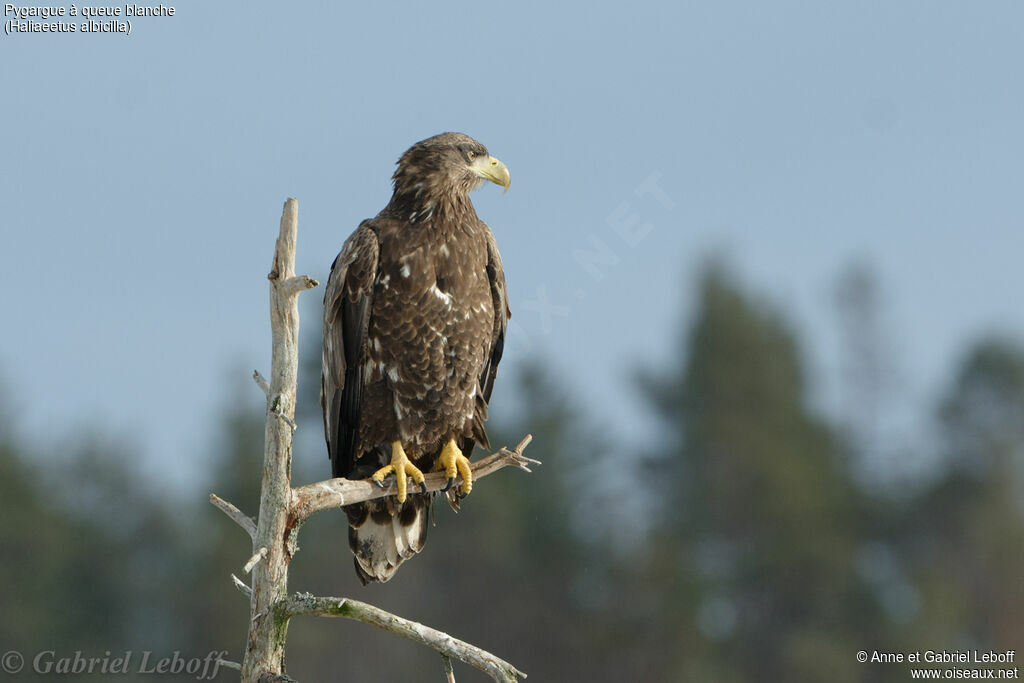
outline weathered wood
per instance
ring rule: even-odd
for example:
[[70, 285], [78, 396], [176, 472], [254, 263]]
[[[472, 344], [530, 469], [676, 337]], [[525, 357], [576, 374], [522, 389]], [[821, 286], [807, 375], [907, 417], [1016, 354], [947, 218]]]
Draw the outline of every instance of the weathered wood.
[[252, 551], [266, 547], [266, 554], [252, 570], [251, 617], [246, 651], [242, 664], [242, 681], [255, 682], [266, 673], [283, 674], [287, 622], [276, 619], [275, 605], [286, 597], [289, 554], [286, 548], [286, 523], [291, 490], [290, 486], [292, 443], [297, 385], [299, 320], [298, 293], [317, 285], [315, 281], [307, 277], [296, 277], [294, 271], [297, 230], [297, 199], [288, 199], [284, 206], [270, 275], [270, 308], [272, 339], [272, 358], [269, 384], [260, 505]]
[[348, 598], [328, 597], [317, 597], [307, 594], [297, 594], [280, 603], [279, 610], [288, 617], [303, 615], [349, 618], [373, 625], [391, 633], [396, 634], [432, 648], [444, 655], [456, 658], [486, 673], [500, 683], [513, 683], [527, 675], [507, 662], [482, 649], [430, 627], [398, 616], [369, 604]]
[[226, 515], [245, 530], [251, 539], [256, 535], [256, 524], [254, 520], [243, 513], [236, 506], [229, 502], [222, 499], [215, 494], [210, 493], [210, 502], [219, 509], [223, 511]]

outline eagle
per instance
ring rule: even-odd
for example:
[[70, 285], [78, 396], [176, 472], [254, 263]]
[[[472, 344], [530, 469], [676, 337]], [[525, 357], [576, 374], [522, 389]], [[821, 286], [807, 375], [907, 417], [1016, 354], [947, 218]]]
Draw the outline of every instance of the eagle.
[[[389, 581], [401, 564], [424, 547], [432, 495], [426, 494], [423, 471], [442, 470], [448, 475], [446, 494], [453, 508], [471, 491], [473, 482], [468, 459], [476, 443], [489, 448], [484, 426], [510, 315], [502, 263], [492, 231], [478, 216], [468, 194], [488, 180], [509, 189], [510, 173], [505, 164], [491, 156], [484, 145], [465, 134], [448, 132], [417, 142], [400, 157], [393, 175], [393, 195], [376, 217], [361, 222], [334, 260], [325, 290], [321, 398], [326, 439], [333, 476], [359, 480], [368, 477], [381, 486], [394, 475], [398, 494], [345, 507], [356, 573], [364, 584]], [[422, 491], [409, 491], [408, 476]]]

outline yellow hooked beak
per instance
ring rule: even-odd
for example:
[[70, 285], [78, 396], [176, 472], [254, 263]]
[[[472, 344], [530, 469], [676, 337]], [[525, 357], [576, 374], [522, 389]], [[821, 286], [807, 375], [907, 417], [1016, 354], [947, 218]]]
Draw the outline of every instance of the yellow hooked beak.
[[496, 184], [503, 186], [506, 193], [510, 185], [510, 174], [508, 169], [505, 164], [492, 156], [486, 157], [479, 157], [473, 161], [471, 166], [477, 175]]

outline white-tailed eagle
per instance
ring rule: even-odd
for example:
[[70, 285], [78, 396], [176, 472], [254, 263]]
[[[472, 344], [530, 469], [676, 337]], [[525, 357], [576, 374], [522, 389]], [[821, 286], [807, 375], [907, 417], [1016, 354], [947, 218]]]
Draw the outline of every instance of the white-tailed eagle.
[[322, 403], [326, 439], [334, 476], [355, 479], [370, 477], [381, 485], [386, 477], [396, 474], [398, 495], [345, 507], [357, 574], [364, 583], [389, 580], [403, 561], [423, 549], [432, 494], [409, 492], [407, 478], [422, 486], [423, 471], [446, 470], [450, 488], [459, 475], [462, 485], [446, 492], [453, 503], [470, 492], [472, 481], [468, 458], [476, 442], [488, 448], [484, 425], [497, 367], [502, 355], [509, 311], [501, 259], [491, 230], [477, 215], [468, 194], [488, 180], [508, 188], [511, 179], [507, 167], [489, 154], [484, 145], [461, 133], [444, 133], [415, 144], [401, 156], [393, 179], [394, 191], [390, 202], [375, 218], [363, 221], [346, 242], [332, 265], [324, 300]]

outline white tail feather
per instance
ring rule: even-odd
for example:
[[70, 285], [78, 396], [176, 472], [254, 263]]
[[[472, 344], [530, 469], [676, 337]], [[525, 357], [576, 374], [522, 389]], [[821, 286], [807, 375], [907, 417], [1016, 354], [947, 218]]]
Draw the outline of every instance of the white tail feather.
[[427, 534], [430, 498], [426, 496], [410, 495], [405, 504], [400, 507], [394, 499], [366, 503], [370, 508], [361, 525], [350, 527], [350, 545], [355, 556], [358, 575], [365, 584], [372, 581], [387, 582], [403, 562], [422, 550]]

